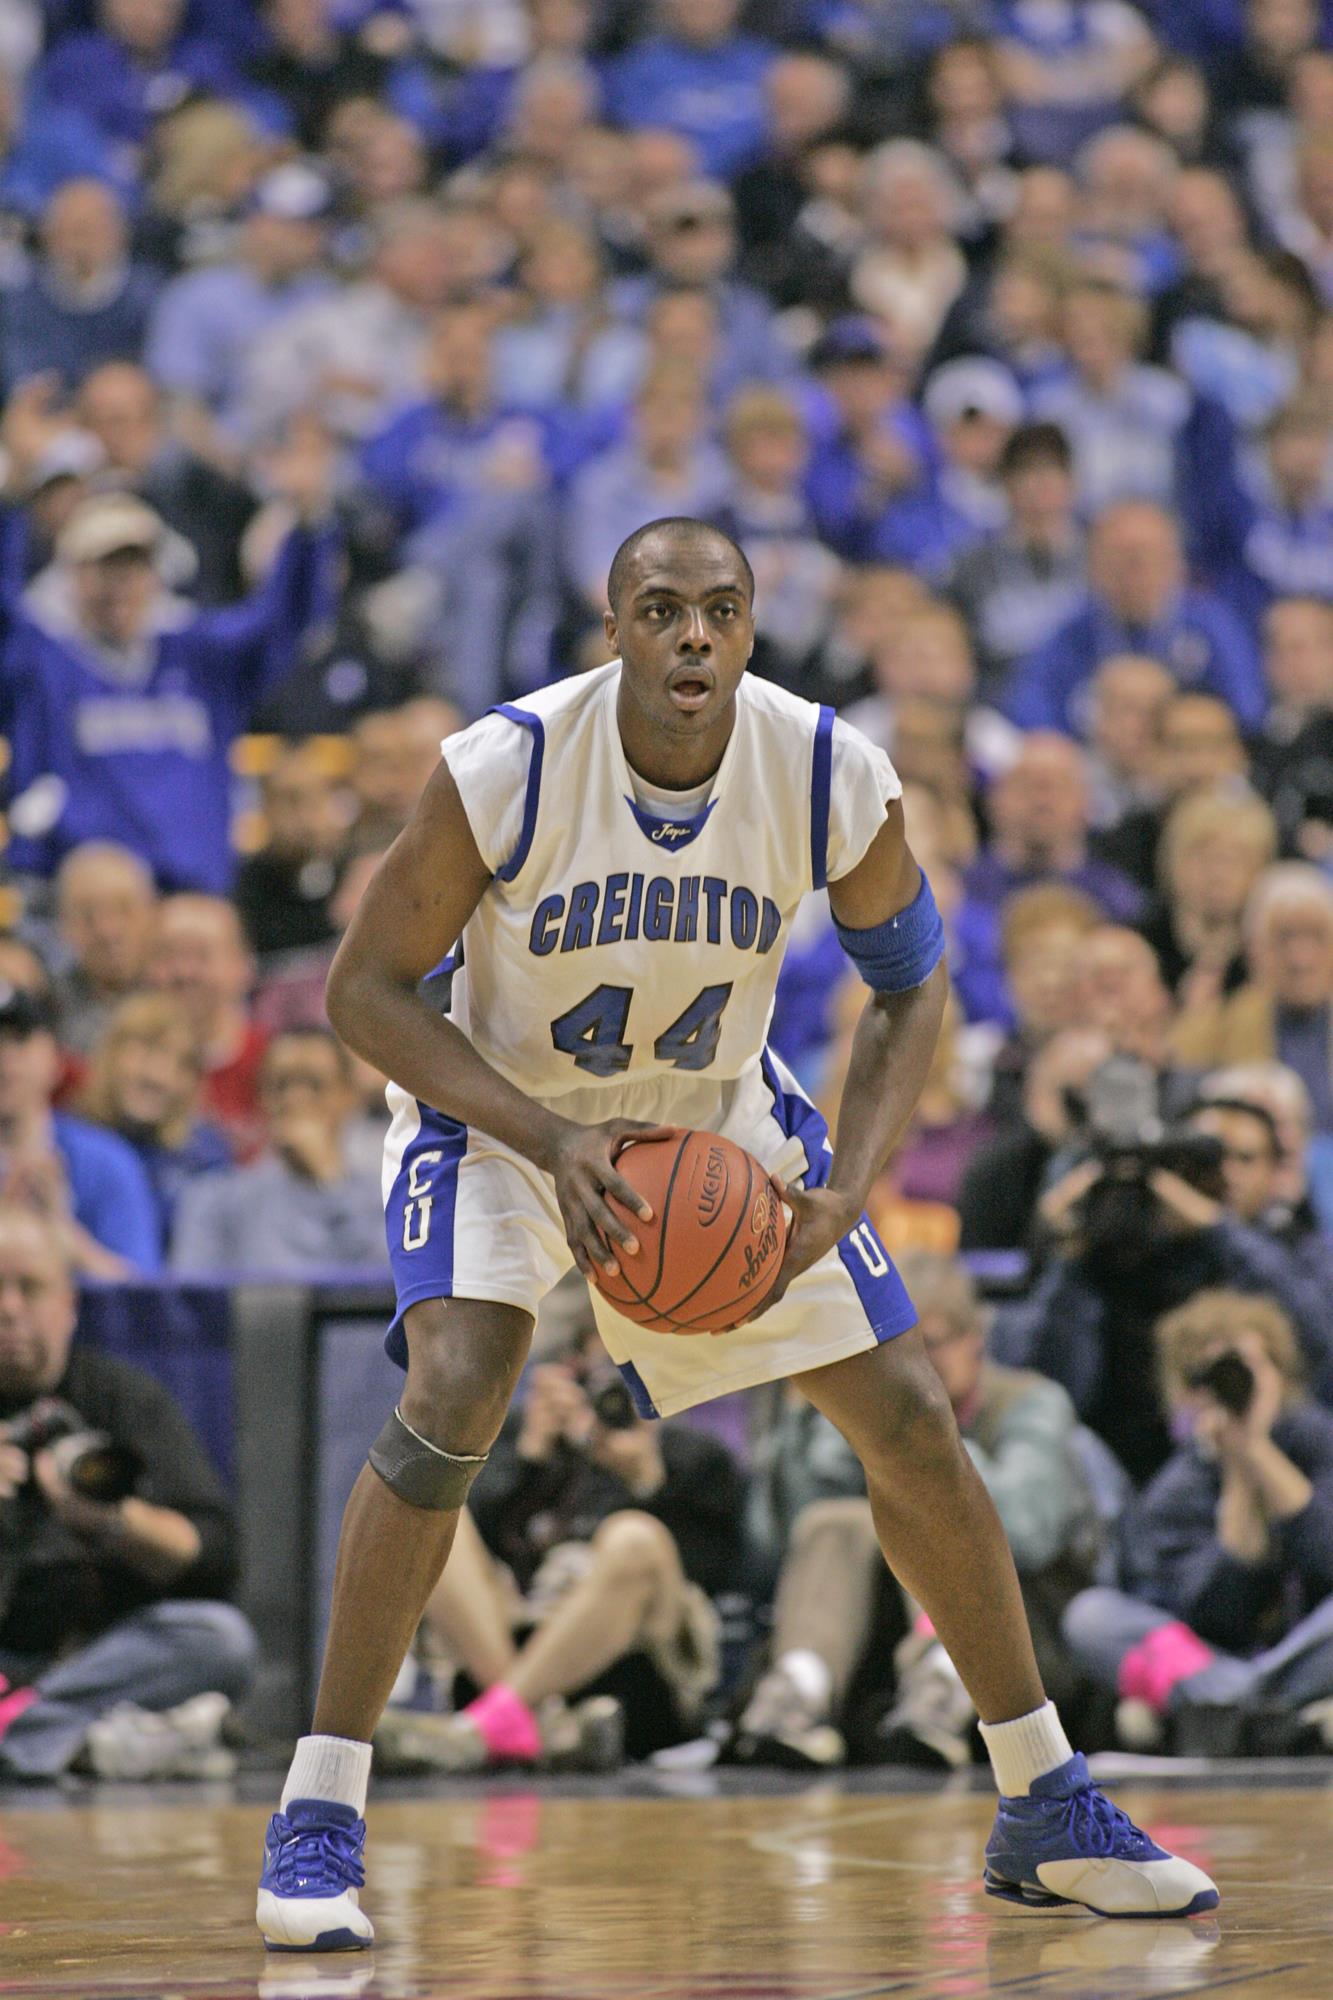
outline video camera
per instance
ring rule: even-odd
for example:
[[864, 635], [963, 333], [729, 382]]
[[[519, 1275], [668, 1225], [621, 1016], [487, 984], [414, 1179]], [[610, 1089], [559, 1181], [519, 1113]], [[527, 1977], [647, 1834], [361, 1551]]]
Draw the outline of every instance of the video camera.
[[0, 1427], [0, 1438], [34, 1457], [42, 1450], [49, 1450], [59, 1472], [75, 1492], [92, 1501], [115, 1504], [134, 1493], [144, 1472], [144, 1460], [137, 1451], [114, 1440], [108, 1433], [87, 1427], [77, 1410], [58, 1397], [41, 1397], [21, 1414]]
[[1148, 1183], [1156, 1170], [1169, 1171], [1205, 1195], [1220, 1201], [1223, 1195], [1222, 1149], [1219, 1140], [1163, 1119], [1158, 1075], [1148, 1064], [1132, 1056], [1117, 1053], [1102, 1063], [1079, 1093], [1067, 1093], [1068, 1110], [1083, 1141], [1083, 1157], [1097, 1160], [1104, 1169], [1075, 1210], [1086, 1254], [1109, 1267], [1127, 1268], [1158, 1247], [1172, 1234], [1160, 1201]]

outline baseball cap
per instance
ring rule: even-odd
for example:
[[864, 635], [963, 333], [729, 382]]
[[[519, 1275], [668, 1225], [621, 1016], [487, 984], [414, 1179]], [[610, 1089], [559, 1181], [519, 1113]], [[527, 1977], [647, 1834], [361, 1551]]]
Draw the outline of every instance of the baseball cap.
[[332, 188], [329, 181], [316, 165], [304, 160], [295, 160], [281, 164], [262, 176], [252, 190], [248, 204], [249, 212], [295, 221], [320, 220], [329, 213], [333, 204]]
[[935, 370], [927, 382], [923, 397], [923, 409], [933, 428], [940, 429], [968, 416], [982, 415], [1012, 427], [1022, 421], [1023, 411], [1022, 396], [1015, 378], [999, 362], [980, 356], [958, 358]]
[[883, 331], [876, 321], [866, 316], [847, 316], [834, 322], [815, 340], [807, 356], [808, 367], [815, 371], [849, 362], [881, 363], [893, 359], [892, 349]]
[[34, 461], [28, 483], [28, 491], [31, 496], [64, 479], [86, 477], [100, 470], [105, 462], [105, 453], [100, 443], [91, 433], [70, 427], [55, 434]]
[[140, 550], [154, 558], [161, 552], [164, 539], [164, 523], [153, 509], [130, 493], [118, 492], [91, 496], [76, 506], [56, 540], [56, 554], [61, 561], [72, 563], [95, 562], [121, 551]]
[[0, 1035], [6, 1034], [24, 1039], [36, 1032], [53, 1029], [53, 1011], [50, 1001], [43, 995], [25, 988], [15, 986], [9, 981], [0, 980]]

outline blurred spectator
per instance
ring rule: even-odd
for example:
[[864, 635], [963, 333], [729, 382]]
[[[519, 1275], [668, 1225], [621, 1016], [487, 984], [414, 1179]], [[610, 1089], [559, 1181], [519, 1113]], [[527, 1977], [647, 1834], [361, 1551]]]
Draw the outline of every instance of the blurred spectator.
[[294, 306], [255, 338], [249, 356], [237, 416], [243, 441], [252, 445], [281, 431], [288, 418], [313, 406], [338, 438], [352, 443], [369, 436], [422, 386], [422, 360], [433, 315], [453, 286], [455, 242], [443, 212], [431, 203], [408, 199], [388, 206], [375, 218], [373, 251], [365, 275], [333, 296]]
[[800, 692], [843, 709], [855, 697], [870, 696], [876, 683], [875, 663], [892, 640], [904, 615], [917, 612], [932, 602], [920, 581], [909, 571], [881, 564], [844, 565], [829, 628], [803, 666]]
[[[952, 1252], [959, 1245], [958, 1200], [962, 1178], [975, 1154], [994, 1134], [993, 1120], [973, 1102], [959, 1047], [960, 1009], [952, 998], [946, 1010], [926, 1081], [908, 1127], [867, 1198], [867, 1211], [892, 1254], [914, 1249]], [[832, 1050], [819, 1096], [834, 1113], [842, 1094], [855, 1024], [863, 1008], [861, 996], [847, 987], [842, 1031]]]
[[961, 357], [936, 370], [927, 381], [923, 397], [924, 412], [939, 447], [941, 465], [933, 487], [890, 503], [876, 538], [876, 552], [937, 583], [958, 556], [1002, 529], [1008, 509], [997, 478], [1006, 445], [1022, 414], [1022, 398], [1015, 380], [1001, 365], [981, 357]]
[[462, 727], [462, 718], [453, 705], [433, 697], [421, 697], [397, 708], [363, 715], [352, 731], [352, 760], [350, 782], [357, 809], [350, 836], [359, 851], [388, 845], [405, 825], [439, 759], [442, 739]]
[[1157, 858], [1162, 899], [1144, 922], [1143, 933], [1157, 954], [1163, 978], [1181, 1009], [1188, 1013], [1245, 983], [1241, 920], [1250, 894], [1264, 869], [1276, 859], [1277, 831], [1271, 811], [1254, 795], [1218, 790], [1191, 792], [1176, 805], [1165, 823]]
[[118, 1279], [158, 1269], [160, 1253], [153, 1199], [141, 1164], [121, 1139], [51, 1107], [61, 1068], [52, 1008], [46, 998], [0, 982], [0, 1201], [34, 1213], [64, 1236], [71, 1262], [81, 1275]]
[[[649, 1424], [637, 1415], [626, 1386], [604, 1360], [590, 1365], [584, 1341], [572, 1353], [537, 1366], [520, 1409], [511, 1412], [460, 1524], [463, 1562], [441, 1579], [427, 1609], [427, 1626], [481, 1692], [479, 1698], [449, 1718], [389, 1711], [376, 1734], [376, 1751], [395, 1767], [458, 1770], [536, 1760], [543, 1746], [536, 1714], [552, 1697], [617, 1699], [624, 1707], [624, 1748], [638, 1758], [694, 1734], [719, 1669], [718, 1620], [711, 1599], [741, 1586], [744, 1560], [744, 1475], [728, 1448], [688, 1423]], [[504, 1587], [502, 1563], [518, 1588]]]
[[628, 441], [587, 464], [571, 483], [566, 520], [566, 561], [571, 581], [581, 594], [587, 609], [599, 617], [606, 603], [606, 582], [612, 557], [626, 533], [658, 517], [682, 514], [712, 516], [725, 502], [728, 487], [727, 464], [708, 436], [706, 407], [699, 377], [685, 364], [663, 362], [650, 370], [635, 398], [632, 433]]
[[70, 181], [85, 179], [117, 180], [112, 154], [94, 125], [82, 112], [47, 103], [36, 116], [24, 102], [20, 79], [6, 67], [0, 67], [0, 200], [5, 210], [34, 223], [57, 188]]
[[810, 195], [809, 149], [842, 126], [851, 102], [851, 80], [845, 68], [822, 55], [804, 50], [778, 55], [769, 66], [764, 81], [765, 114], [764, 151], [756, 161], [729, 177], [736, 206], [738, 232], [748, 274], [770, 292], [784, 261], [784, 251]]
[[91, 1053], [88, 1077], [79, 1099], [80, 1112], [96, 1124], [119, 1135], [132, 1148], [147, 1174], [157, 1209], [159, 1252], [165, 1258], [180, 1193], [197, 1176], [232, 1166], [233, 1150], [221, 1128], [199, 1117], [198, 1108], [203, 1071], [203, 1052], [184, 1011], [169, 995], [143, 992], [122, 1000], [114, 1009]]
[[1082, 260], [1139, 296], [1156, 296], [1175, 277], [1179, 256], [1169, 234], [1168, 213], [1178, 166], [1172, 149], [1163, 139], [1132, 125], [1116, 125], [1103, 130], [1082, 148], [1075, 163], [1081, 196], [1077, 240]]
[[145, 369], [123, 362], [104, 365], [86, 377], [76, 404], [79, 420], [102, 449], [105, 482], [125, 486], [138, 494], [185, 544], [191, 558], [170, 580], [192, 599], [206, 606], [232, 602], [242, 594], [241, 542], [257, 506], [249, 486], [200, 455], [169, 430], [162, 395]]
[[1009, 118], [994, 44], [981, 37], [962, 36], [937, 49], [930, 60], [925, 86], [934, 146], [961, 186], [966, 199], [958, 233], [969, 242], [982, 241], [1011, 211], [1015, 193], [1015, 137]]
[[1333, 1061], [1330, 1057], [1330, 1001], [1333, 997], [1333, 881], [1305, 863], [1288, 862], [1269, 868], [1254, 891], [1245, 912], [1244, 929], [1251, 982], [1230, 996], [1190, 1012], [1178, 1025], [1173, 1039], [1182, 1059], [1208, 1069], [1222, 1064], [1277, 1060], [1297, 1072], [1309, 1093], [1317, 1132], [1333, 1133]]
[[897, 138], [874, 150], [865, 161], [861, 208], [868, 242], [853, 264], [848, 287], [857, 306], [882, 323], [890, 337], [916, 361], [930, 349], [950, 308], [962, 291], [968, 271], [955, 237], [963, 216], [963, 194], [939, 153], [915, 140]]
[[1258, 1704], [1286, 1714], [1288, 1749], [1300, 1739], [1301, 1711], [1333, 1694], [1333, 1415], [1306, 1402], [1290, 1322], [1271, 1302], [1210, 1289], [1163, 1320], [1156, 1337], [1164, 1389], [1181, 1442], [1135, 1506], [1124, 1536], [1124, 1593], [1098, 1587], [1075, 1599], [1065, 1616], [1065, 1635], [1084, 1668], [1122, 1698], [1118, 1719], [1137, 1747], [1169, 1737], [1180, 1753], [1233, 1754], [1246, 1746], [1246, 1721]]
[[316, 745], [286, 745], [260, 780], [260, 804], [266, 835], [263, 846], [241, 862], [234, 897], [251, 949], [259, 957], [324, 944], [336, 934], [328, 908], [338, 879], [338, 864], [346, 839], [348, 814], [346, 798]]
[[615, 122], [632, 127], [649, 123], [684, 135], [697, 148], [704, 171], [723, 180], [750, 163], [762, 149], [765, 122], [764, 83], [775, 53], [770, 47], [737, 31], [741, 0], [658, 0], [659, 33], [638, 43], [610, 67], [606, 88], [608, 108]]
[[756, 666], [791, 685], [801, 663], [823, 635], [843, 570], [836, 556], [819, 541], [802, 483], [809, 448], [805, 425], [794, 401], [780, 391], [757, 386], [733, 397], [725, 416], [725, 440], [732, 470], [729, 495], [711, 518], [745, 548], [756, 578]]
[[1138, 652], [1160, 660], [1181, 683], [1216, 695], [1230, 706], [1245, 727], [1257, 723], [1264, 709], [1261, 674], [1252, 641], [1233, 613], [1211, 594], [1189, 587], [1177, 524], [1164, 509], [1144, 501], [1126, 501], [1107, 509], [1095, 523], [1090, 544], [1088, 598], [1049, 639], [1015, 668], [1006, 705], [1019, 726], [1063, 728], [1079, 734], [1085, 711], [1084, 688], [1097, 666], [1115, 653]]
[[349, 14], [356, 20], [356, 10], [340, 9], [329, 0], [267, 0], [262, 9], [265, 29], [263, 45], [246, 66], [251, 81], [280, 105], [284, 123], [290, 121], [300, 146], [313, 150], [323, 142], [329, 118], [339, 104], [350, 98], [392, 96], [398, 77], [391, 59], [374, 48], [374, 32], [363, 19], [358, 32], [343, 23]]
[[959, 554], [943, 585], [975, 633], [980, 670], [979, 691], [985, 699], [996, 700], [1016, 662], [1042, 646], [1077, 608], [1087, 583], [1084, 539], [1075, 515], [1071, 452], [1065, 435], [1054, 424], [1030, 424], [1013, 429], [1003, 443], [995, 466], [1003, 491], [1008, 519], [992, 527]]
[[1128, 810], [1116, 824], [1097, 834], [1097, 850], [1152, 893], [1158, 888], [1157, 853], [1163, 827], [1173, 804], [1198, 792], [1213, 791], [1244, 795], [1248, 760], [1236, 718], [1225, 702], [1209, 694], [1172, 693], [1157, 710], [1157, 727], [1150, 767], [1154, 778], [1155, 799]]
[[[236, 1530], [221, 1483], [175, 1401], [151, 1376], [74, 1339], [77, 1305], [65, 1244], [53, 1224], [7, 1205], [0, 1209], [0, 1504], [7, 1518], [0, 1609], [0, 1663], [7, 1678], [0, 1746], [0, 1770], [9, 1781], [53, 1780], [72, 1766], [105, 1778], [178, 1778], [226, 1775], [235, 1761], [218, 1747], [218, 1730], [229, 1703], [245, 1694], [257, 1664], [255, 1634], [230, 1599], [236, 1580]], [[108, 1433], [134, 1479], [128, 1496], [112, 1500], [81, 1491], [76, 1468], [40, 1437], [55, 1434], [62, 1416], [74, 1427]], [[20, 1444], [25, 1426], [37, 1428], [32, 1446]]]
[[157, 898], [150, 870], [136, 854], [113, 843], [87, 842], [69, 852], [56, 875], [56, 914], [61, 940], [71, 959], [59, 985], [61, 1039], [65, 1047], [85, 1055], [104, 1031], [113, 1008], [142, 984]]
[[180, 107], [165, 114], [155, 126], [151, 156], [145, 163], [144, 206], [137, 219], [136, 237], [146, 261], [170, 269], [230, 255], [237, 220], [272, 155], [254, 117], [235, 102], [187, 98]]
[[[1018, 1115], [1023, 1076], [1030, 1060], [1052, 1034], [1082, 1022], [1082, 950], [1091, 933], [1102, 926], [1104, 912], [1086, 891], [1054, 879], [1017, 890], [1004, 897], [999, 910], [999, 934], [1003, 981], [1003, 1012], [994, 1025], [1009, 1030], [995, 1049], [991, 1065], [989, 1110], [1002, 1121]], [[954, 955], [956, 977], [967, 964], [967, 934], [964, 928]]]
[[521, 260], [512, 316], [497, 332], [493, 351], [496, 400], [513, 408], [599, 410], [625, 401], [642, 368], [642, 334], [618, 322], [608, 311], [601, 249], [595, 237], [577, 222], [557, 216], [549, 221]]
[[838, 319], [815, 343], [806, 359], [825, 396], [816, 418], [815, 439], [806, 485], [821, 535], [840, 555], [855, 561], [876, 560], [875, 531], [890, 500], [918, 486], [933, 466], [934, 454], [928, 428], [908, 396], [912, 368], [900, 348], [887, 340], [873, 321], [865, 318]]
[[1118, 827], [1130, 814], [1154, 811], [1160, 794], [1156, 755], [1162, 717], [1175, 685], [1170, 674], [1159, 662], [1142, 655], [1127, 654], [1109, 657], [1096, 671], [1091, 686], [1088, 744], [1088, 768], [1092, 794], [1092, 825], [1099, 830]]
[[1096, 1029], [1068, 1026], [1053, 1034], [1035, 1050], [1018, 1080], [1022, 1107], [989, 1142], [981, 1146], [969, 1162], [958, 1191], [961, 1250], [1034, 1250], [1039, 1247], [1038, 1205], [1052, 1160], [1073, 1142], [1076, 1121], [1070, 1098], [1080, 1095], [1090, 1075], [1111, 1055], [1108, 1037]]
[[215, 42], [185, 33], [186, 0], [98, 0], [96, 28], [59, 39], [37, 73], [36, 87], [41, 99], [82, 112], [111, 146], [138, 148], [149, 138], [153, 121], [198, 91], [225, 98], [234, 93], [236, 80], [225, 51]]
[[1157, 50], [1141, 14], [1120, 0], [1058, 0], [1037, 10], [1019, 0], [999, 0], [994, 13], [1002, 75], [1019, 148], [1026, 157], [1062, 162], [1092, 133], [1113, 120], [1123, 97], [1150, 68]]
[[171, 996], [183, 1010], [203, 1051], [204, 1077], [203, 1101], [208, 1115], [223, 1128], [241, 1158], [251, 1157], [259, 1144], [259, 1074], [266, 1038], [250, 1017], [247, 1002], [255, 970], [234, 904], [221, 898], [192, 894], [166, 896], [158, 909], [149, 950], [147, 973], [150, 986]]
[[208, 414], [227, 435], [236, 432], [250, 351], [262, 334], [293, 312], [328, 295], [332, 284], [321, 268], [331, 190], [316, 166], [298, 161], [277, 166], [257, 183], [230, 259], [181, 274], [167, 285], [156, 303], [145, 360], [154, 380], [169, 395]]
[[1333, 565], [1328, 558], [1333, 544], [1333, 402], [1316, 392], [1308, 392], [1276, 410], [1265, 426], [1262, 451], [1251, 454], [1244, 464], [1235, 495], [1234, 513], [1226, 543], [1210, 553], [1209, 570], [1218, 593], [1255, 625], [1268, 605], [1277, 598], [1309, 596], [1333, 603]]
[[[844, 1761], [847, 1702], [869, 1643], [880, 1594], [897, 1589], [883, 1565], [859, 1468], [831, 1424], [795, 1404], [769, 1443], [775, 1481], [780, 1479], [786, 1548], [777, 1596], [771, 1667], [757, 1684], [737, 1724], [733, 1753], [742, 1761], [824, 1766]], [[945, 1258], [917, 1253], [906, 1260], [926, 1348], [944, 1383], [969, 1452], [998, 1510], [1018, 1568], [1042, 1671], [1069, 1693], [1069, 1676], [1060, 1641], [1060, 1614], [1090, 1572], [1098, 1540], [1093, 1504], [1081, 1464], [1073, 1409], [1056, 1384], [986, 1359], [986, 1315], [968, 1272]], [[896, 1651], [897, 1697], [874, 1731], [872, 1755], [879, 1760], [957, 1769], [971, 1762], [969, 1733], [975, 1714], [942, 1645], [909, 1601], [908, 1630]]]
[[76, 387], [96, 366], [114, 359], [137, 360], [142, 352], [155, 288], [153, 277], [130, 263], [125, 213], [118, 195], [103, 180], [81, 179], [63, 183], [46, 202], [40, 222], [41, 254], [26, 280], [7, 293], [0, 342], [0, 365], [6, 394], [27, 378], [50, 370], [67, 390]]
[[1161, 1108], [1168, 1117], [1179, 1116], [1192, 1100], [1195, 1080], [1177, 1070], [1170, 1035], [1174, 1015], [1171, 996], [1163, 980], [1155, 952], [1140, 933], [1121, 926], [1104, 925], [1085, 938], [1078, 962], [1080, 984], [1077, 1019], [1107, 1035], [1116, 1053], [1130, 1055], [1151, 1068], [1157, 1077]]
[[[262, 587], [239, 605], [195, 615], [166, 589], [159, 572], [164, 524], [153, 510], [129, 494], [102, 494], [85, 500], [61, 531], [51, 594], [42, 603], [10, 603], [0, 659], [0, 715], [12, 744], [10, 864], [19, 870], [49, 875], [69, 849], [88, 839], [115, 839], [143, 855], [164, 887], [224, 888], [231, 878], [228, 753], [263, 690], [287, 671], [307, 630], [323, 608], [329, 537], [309, 524], [327, 505], [329, 462], [318, 446], [293, 446], [271, 468], [300, 515]], [[6, 527], [21, 549], [22, 521], [11, 516]]]
[[255, 1163], [195, 1179], [181, 1191], [171, 1242], [171, 1268], [180, 1274], [259, 1272], [290, 1275], [388, 1263], [375, 1173], [349, 1171], [343, 1155], [343, 1137], [355, 1108], [348, 1054], [328, 1029], [308, 1028], [276, 1034], [265, 1051], [260, 1065], [260, 1093], [269, 1150]]
[[1276, 601], [1264, 618], [1264, 673], [1272, 698], [1260, 732], [1251, 742], [1254, 784], [1274, 808], [1285, 852], [1322, 862], [1333, 849], [1333, 606], [1319, 599], [1297, 597]]

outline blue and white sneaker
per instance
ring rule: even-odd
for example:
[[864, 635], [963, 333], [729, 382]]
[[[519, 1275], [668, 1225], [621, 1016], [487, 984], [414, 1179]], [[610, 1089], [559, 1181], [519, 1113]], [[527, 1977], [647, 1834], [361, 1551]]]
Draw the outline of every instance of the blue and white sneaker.
[[366, 1828], [353, 1807], [321, 1800], [296, 1799], [272, 1817], [266, 1833], [264, 1859], [257, 1904], [257, 1921], [266, 1946], [271, 1951], [327, 1951], [364, 1949], [373, 1942], [373, 1926], [359, 1907], [359, 1891], [364, 1883], [363, 1850]]
[[1084, 1757], [1076, 1754], [1064, 1765], [1034, 1781], [1029, 1797], [1001, 1797], [993, 1831], [987, 1844], [984, 1882], [987, 1893], [1024, 1912], [1040, 1914], [1083, 1908], [1106, 1917], [1189, 1917], [1217, 1907], [1220, 1895], [1209, 1877], [1193, 1864], [1160, 1848], [1091, 1783]]

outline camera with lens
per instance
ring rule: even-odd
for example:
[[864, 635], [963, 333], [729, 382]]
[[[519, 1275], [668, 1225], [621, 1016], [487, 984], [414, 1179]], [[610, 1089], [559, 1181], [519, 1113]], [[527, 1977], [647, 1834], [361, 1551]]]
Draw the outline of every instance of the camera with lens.
[[115, 1505], [135, 1492], [144, 1471], [144, 1461], [137, 1451], [114, 1440], [108, 1433], [87, 1427], [82, 1417], [71, 1405], [56, 1397], [43, 1397], [0, 1428], [0, 1437], [33, 1457], [43, 1450], [49, 1450], [56, 1468], [72, 1490], [88, 1500]]
[[1232, 1415], [1238, 1418], [1246, 1417], [1252, 1403], [1255, 1389], [1254, 1373], [1244, 1357], [1234, 1350], [1226, 1350], [1188, 1376], [1187, 1383], [1190, 1388], [1204, 1390]]
[[1214, 1138], [1164, 1120], [1157, 1074], [1148, 1064], [1132, 1056], [1117, 1053], [1091, 1074], [1081, 1093], [1069, 1095], [1069, 1109], [1083, 1140], [1083, 1157], [1097, 1160], [1104, 1171], [1078, 1204], [1077, 1219], [1086, 1254], [1109, 1266], [1127, 1267], [1162, 1244], [1172, 1232], [1160, 1202], [1148, 1183], [1156, 1170], [1169, 1171], [1205, 1195], [1220, 1201], [1224, 1191], [1221, 1144]]
[[630, 1430], [640, 1421], [628, 1388], [618, 1373], [609, 1371], [594, 1378], [587, 1386], [588, 1401], [598, 1422], [605, 1428], [611, 1430]]

